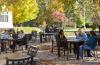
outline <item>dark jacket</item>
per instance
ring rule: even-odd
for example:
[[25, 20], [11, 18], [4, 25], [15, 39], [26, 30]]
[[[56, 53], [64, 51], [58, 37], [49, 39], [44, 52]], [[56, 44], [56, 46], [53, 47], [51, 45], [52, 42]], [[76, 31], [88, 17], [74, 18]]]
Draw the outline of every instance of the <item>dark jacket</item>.
[[87, 45], [92, 49], [94, 49], [97, 43], [97, 36], [90, 36], [88, 40], [87, 41]]
[[58, 33], [56, 36], [56, 41], [58, 46], [62, 47], [66, 47], [67, 45], [67, 40], [65, 36], [63, 34], [63, 38], [60, 38], [60, 35]]

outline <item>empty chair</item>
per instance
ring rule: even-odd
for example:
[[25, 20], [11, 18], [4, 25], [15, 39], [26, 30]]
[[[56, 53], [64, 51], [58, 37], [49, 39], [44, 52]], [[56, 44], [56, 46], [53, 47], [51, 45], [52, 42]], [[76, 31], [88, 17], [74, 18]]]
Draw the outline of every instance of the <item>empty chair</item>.
[[33, 57], [29, 57], [25, 58], [15, 59], [8, 59], [7, 57], [6, 61], [6, 65], [36, 65], [36, 63], [33, 59]]

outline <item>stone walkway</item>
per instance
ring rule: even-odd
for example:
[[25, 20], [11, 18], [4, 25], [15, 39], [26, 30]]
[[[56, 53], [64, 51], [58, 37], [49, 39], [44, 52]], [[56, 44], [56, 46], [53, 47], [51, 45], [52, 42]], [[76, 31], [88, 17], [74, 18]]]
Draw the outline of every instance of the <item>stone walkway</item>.
[[[68, 61], [65, 55], [64, 57], [62, 53], [62, 55], [59, 59], [57, 56], [57, 52], [51, 53], [51, 43], [41, 43], [43, 44], [39, 43], [31, 43], [29, 44], [35, 46], [39, 47], [39, 50], [36, 57], [34, 59], [38, 61], [37, 64], [38, 65], [100, 65], [99, 62], [100, 64], [100, 58], [95, 59], [94, 57], [92, 58], [86, 58], [78, 60], [76, 60], [74, 55], [72, 54], [69, 55], [69, 59]], [[5, 65], [6, 61], [5, 62], [5, 57], [8, 55], [12, 55], [10, 53], [6, 53], [4, 54], [0, 54], [0, 65]]]

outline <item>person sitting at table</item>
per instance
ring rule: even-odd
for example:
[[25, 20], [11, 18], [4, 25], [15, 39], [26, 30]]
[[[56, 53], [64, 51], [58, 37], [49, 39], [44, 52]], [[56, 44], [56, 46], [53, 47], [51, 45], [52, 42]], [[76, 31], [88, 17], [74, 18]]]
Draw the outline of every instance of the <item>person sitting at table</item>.
[[7, 39], [11, 38], [10, 37], [10, 36], [7, 30], [5, 30], [1, 35], [1, 51], [2, 53], [5, 49], [7, 45], [6, 43], [8, 43]]
[[60, 47], [63, 47], [64, 51], [64, 55], [65, 55], [65, 51], [68, 45], [67, 44], [67, 40], [64, 34], [64, 31], [61, 29], [56, 36], [57, 45], [58, 49], [58, 58], [60, 55]]
[[31, 37], [32, 41], [36, 41], [37, 37], [37, 31], [32, 31], [31, 33]]
[[[83, 44], [88, 40], [88, 36], [87, 35], [83, 30], [81, 27], [78, 31], [78, 33], [76, 33], [76, 39], [80, 41], [79, 42], [78, 46], [82, 45]], [[75, 46], [74, 44], [74, 52], [76, 55], [77, 49], [76, 51], [77, 47], [76, 44]]]
[[15, 31], [14, 29], [12, 32], [13, 43], [10, 45], [10, 47], [14, 53], [16, 47], [18, 36], [16, 32]]
[[17, 41], [18, 45], [23, 45], [24, 43], [25, 34], [24, 33], [22, 29], [20, 32], [19, 30], [18, 37]]
[[93, 56], [90, 54], [90, 51], [94, 50], [96, 46], [97, 42], [97, 36], [95, 32], [94, 31], [90, 31], [90, 35], [89, 38], [86, 42], [86, 43], [80, 46], [80, 52], [79, 50], [80, 54], [80, 57], [84, 58], [83, 57], [83, 51], [84, 49], [88, 50], [88, 53], [87, 53], [89, 57]]
[[10, 37], [10, 36], [7, 30], [5, 30], [1, 35], [1, 39], [9, 39]]
[[45, 29], [45, 33], [49, 33], [50, 31], [49, 27], [47, 26]]
[[88, 37], [86, 33], [80, 28], [78, 31], [78, 34], [76, 34], [76, 40], [77, 38], [80, 42], [79, 46], [80, 45], [81, 45], [88, 40]]

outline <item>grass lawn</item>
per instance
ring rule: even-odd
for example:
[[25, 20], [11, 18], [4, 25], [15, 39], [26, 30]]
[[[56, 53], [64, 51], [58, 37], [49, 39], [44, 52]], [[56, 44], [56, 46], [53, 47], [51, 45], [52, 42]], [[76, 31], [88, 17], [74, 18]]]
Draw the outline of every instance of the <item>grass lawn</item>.
[[[39, 28], [37, 27], [14, 27], [15, 31], [18, 31], [23, 30], [25, 34], [29, 34], [33, 31], [37, 31], [38, 33], [43, 31]], [[75, 35], [74, 31], [76, 31], [80, 28], [75, 28], [69, 27], [64, 29], [64, 34], [67, 36], [74, 36]], [[93, 30], [91, 28], [87, 28], [86, 31], [88, 31]], [[1, 35], [2, 31], [2, 29], [0, 33]], [[99, 31], [97, 28], [96, 31]]]
[[[33, 31], [37, 31], [38, 33], [43, 31], [39, 28], [37, 27], [14, 27], [15, 31], [19, 31], [22, 30], [26, 33], [24, 34], [29, 34]], [[64, 30], [64, 33], [69, 36], [73, 36], [74, 32], [72, 31], [77, 31], [79, 28], [66, 27]], [[88, 31], [93, 30], [91, 28], [87, 28], [86, 31]], [[95, 30], [98, 31], [98, 29]], [[1, 31], [0, 34], [2, 33]]]
[[[78, 31], [79, 28], [74, 28], [70, 27], [68, 28], [64, 28], [64, 31]], [[83, 30], [87, 31], [91, 31], [93, 29], [91, 28], [87, 28]], [[96, 31], [99, 31], [97, 27]]]
[[[33, 31], [41, 32], [42, 30], [40, 28], [34, 27], [14, 27], [15, 31], [19, 31], [22, 30], [27, 34], [29, 34]], [[75, 33], [72, 31], [76, 31], [80, 28], [76, 28], [68, 27], [70, 28], [65, 28], [64, 30], [66, 35], [70, 35], [68, 34], [72, 35]], [[91, 28], [87, 28], [86, 31], [88, 31], [93, 30]], [[98, 29], [95, 30], [98, 31]]]
[[[78, 31], [79, 28], [73, 28], [69, 27], [71, 28], [65, 28], [64, 30], [64, 34], [67, 36], [74, 36], [76, 34], [73, 32]], [[91, 28], [86, 28], [85, 31], [91, 31], [93, 29]], [[97, 28], [96, 31], [99, 31]]]
[[15, 31], [19, 31], [22, 30], [26, 33], [24, 34], [29, 34], [33, 31], [37, 31], [38, 33], [41, 32], [41, 29], [40, 29], [36, 27], [14, 27]]

